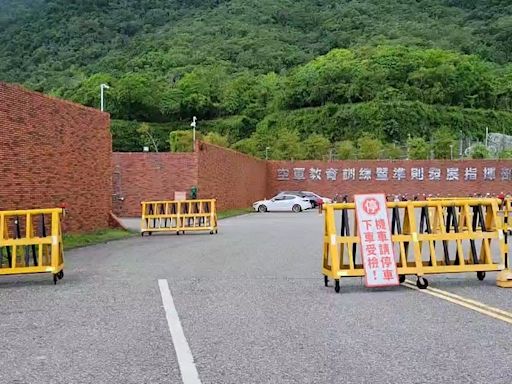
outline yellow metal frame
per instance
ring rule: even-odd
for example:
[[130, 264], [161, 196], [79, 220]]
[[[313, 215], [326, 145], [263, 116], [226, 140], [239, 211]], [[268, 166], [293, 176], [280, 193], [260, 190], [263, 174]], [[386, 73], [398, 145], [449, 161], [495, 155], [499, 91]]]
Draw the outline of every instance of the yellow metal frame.
[[211, 234], [218, 233], [218, 222], [216, 210], [216, 199], [203, 199], [201, 200], [158, 201], [142, 202], [141, 234], [157, 232], [176, 232], [176, 234], [185, 233], [185, 231], [210, 231]]
[[[506, 247], [501, 220], [498, 216], [499, 207], [497, 199], [439, 199], [426, 201], [392, 202], [386, 204], [393, 214], [391, 226], [395, 231], [392, 236], [399, 275], [414, 275], [421, 276], [431, 274], [500, 271], [505, 269]], [[324, 204], [325, 219], [322, 272], [325, 276], [335, 280], [345, 277], [365, 276], [365, 272], [361, 261], [357, 262], [359, 244], [354, 203]], [[493, 245], [498, 247], [499, 261], [493, 260], [492, 250]], [[455, 246], [455, 260], [450, 259], [449, 245]], [[341, 212], [341, 225], [336, 226], [336, 212]], [[442, 245], [442, 258], [436, 253], [436, 245]], [[464, 249], [463, 242], [468, 242], [470, 246]], [[481, 247], [477, 252], [477, 241]], [[421, 217], [418, 223], [417, 214]]]
[[[57, 274], [61, 279], [64, 265], [61, 225], [62, 208], [50, 209], [19, 210], [11, 211], [0, 211], [0, 257], [1, 261], [0, 268], [0, 275], [43, 273], [53, 273], [55, 282]], [[34, 223], [38, 220], [44, 220], [40, 217], [49, 217], [49, 226], [50, 230], [48, 235], [35, 234]], [[30, 251], [32, 251], [32, 257], [33, 265], [30, 265]], [[17, 226], [17, 231], [13, 229], [12, 225]], [[4, 268], [4, 261], [9, 264]]]
[[501, 210], [500, 212], [503, 218], [503, 224], [504, 230], [508, 231], [512, 231], [512, 200], [511, 198], [507, 198], [502, 201], [501, 206]]

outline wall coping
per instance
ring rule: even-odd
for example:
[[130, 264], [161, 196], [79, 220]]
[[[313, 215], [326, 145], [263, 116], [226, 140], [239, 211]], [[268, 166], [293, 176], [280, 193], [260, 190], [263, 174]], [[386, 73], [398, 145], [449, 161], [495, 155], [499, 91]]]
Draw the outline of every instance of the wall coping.
[[54, 102], [63, 103], [72, 106], [76, 108], [85, 110], [89, 112], [93, 112], [99, 115], [102, 115], [110, 120], [110, 113], [106, 112], [103, 112], [98, 109], [80, 104], [69, 100], [63, 99], [28, 89], [19, 84], [15, 83], [7, 83], [0, 80], [0, 87], [5, 86], [6, 88], [10, 88], [15, 89], [21, 92], [29, 94], [42, 98], [54, 101]]

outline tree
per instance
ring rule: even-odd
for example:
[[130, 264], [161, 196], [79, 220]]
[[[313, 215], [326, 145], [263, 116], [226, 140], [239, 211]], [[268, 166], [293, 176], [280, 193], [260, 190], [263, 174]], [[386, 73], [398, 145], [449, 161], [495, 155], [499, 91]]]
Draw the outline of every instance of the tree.
[[210, 132], [203, 137], [203, 141], [212, 144], [219, 146], [225, 147], [229, 147], [229, 143], [227, 137], [221, 135], [215, 132]]
[[322, 160], [328, 153], [331, 147], [331, 144], [327, 138], [320, 134], [312, 134], [303, 142], [304, 154], [305, 159], [318, 160]]
[[379, 159], [383, 145], [380, 140], [368, 134], [365, 134], [357, 140], [358, 152], [358, 158], [363, 159]]
[[160, 121], [161, 117], [160, 106], [161, 92], [161, 88], [160, 84], [149, 77], [144, 75], [133, 73], [128, 73], [119, 80], [111, 91], [115, 98], [118, 114], [122, 116], [126, 119], [144, 121]]
[[289, 160], [302, 159], [303, 155], [302, 146], [300, 138], [296, 131], [281, 130], [277, 133], [277, 137], [273, 143], [270, 153], [270, 158], [274, 160]]
[[470, 155], [472, 159], [485, 159], [490, 158], [490, 153], [488, 149], [485, 145], [481, 143], [478, 143], [473, 146], [472, 146], [471, 150]]
[[[175, 131], [171, 131], [169, 135], [169, 139], [170, 147], [171, 152], [194, 152], [193, 141], [193, 134], [192, 130], [177, 130]], [[198, 132], [196, 132], [196, 139], [201, 139], [202, 135]]]
[[158, 146], [154, 136], [154, 131], [152, 127], [147, 123], [142, 123], [137, 130], [137, 131], [141, 136], [142, 140], [145, 144], [149, 144], [154, 147], [155, 152], [158, 152]]
[[512, 159], [512, 149], [507, 149], [509, 150], [504, 150], [499, 153], [498, 156], [501, 159]]
[[398, 159], [402, 158], [403, 154], [403, 149], [398, 146], [394, 143], [393, 144], [389, 143], [388, 143], [384, 145], [383, 151], [382, 151], [385, 158], [390, 159]]
[[[78, 87], [71, 92], [67, 92], [64, 96], [70, 97], [74, 101], [81, 104], [96, 108], [100, 107], [100, 84], [106, 84], [113, 85], [115, 82], [113, 78], [110, 74], [101, 73], [97, 73], [81, 81]], [[111, 112], [113, 111], [112, 98], [107, 90], [106, 92], [105, 97], [106, 105], [106, 110]]]
[[238, 141], [231, 146], [231, 148], [237, 151], [251, 155], [260, 157], [258, 152], [258, 147], [256, 141], [252, 138], [247, 138]]
[[340, 160], [356, 159], [356, 153], [357, 152], [353, 142], [349, 140], [345, 140], [345, 141], [338, 142], [335, 147], [336, 148], [337, 158]]
[[455, 146], [455, 138], [452, 132], [446, 127], [442, 127], [433, 133], [432, 138], [432, 147], [435, 159], [450, 159], [452, 150], [451, 146]]
[[[255, 134], [259, 154], [276, 139], [276, 132], [282, 129], [295, 130], [303, 141], [316, 132], [332, 141], [357, 140], [366, 130], [383, 141], [382, 156], [397, 157], [399, 153], [386, 144], [412, 135], [429, 138], [440, 126], [481, 140], [486, 127], [491, 131], [512, 134], [512, 22], [507, 0], [484, 1], [436, 0], [379, 2], [374, 0], [344, 1], [341, 7], [335, 1], [273, 0], [227, 2], [218, 0], [69, 1], [57, 0], [0, 0], [0, 81], [20, 83], [29, 88], [97, 108], [99, 104], [99, 85], [104, 82], [112, 86], [106, 93], [107, 110], [113, 118], [125, 121], [146, 121], [157, 130], [155, 139], [160, 151], [166, 146], [170, 132], [197, 115], [203, 132], [213, 131], [228, 137], [230, 143], [250, 137], [256, 129], [267, 125], [266, 144]], [[114, 148], [141, 148], [140, 135], [133, 131], [122, 133], [118, 124], [113, 130]], [[170, 128], [157, 128], [153, 123], [168, 123]], [[160, 131], [165, 131], [162, 144]], [[308, 153], [304, 157], [319, 157]]]
[[419, 137], [411, 138], [407, 139], [408, 158], [414, 160], [423, 160], [429, 158], [430, 150], [429, 145], [423, 138]]

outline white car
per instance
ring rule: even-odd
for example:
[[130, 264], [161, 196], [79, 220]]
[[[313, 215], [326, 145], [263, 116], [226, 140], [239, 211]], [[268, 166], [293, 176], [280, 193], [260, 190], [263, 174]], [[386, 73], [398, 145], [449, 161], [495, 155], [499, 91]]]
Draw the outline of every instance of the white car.
[[322, 200], [323, 204], [330, 204], [332, 203], [332, 199], [325, 197], [323, 197], [315, 193], [307, 191], [306, 191], [303, 193], [307, 196], [310, 196], [315, 197], [318, 199]]
[[277, 196], [286, 195], [295, 195], [300, 197], [304, 199], [307, 199], [311, 202], [312, 208], [316, 208], [320, 204], [331, 204], [333, 200], [319, 195], [313, 192], [307, 191], [282, 191], [284, 192], [280, 192]]
[[298, 196], [292, 195], [281, 194], [269, 200], [264, 200], [258, 201], [253, 204], [253, 208], [257, 211], [261, 212], [274, 211], [285, 211], [300, 212], [307, 209], [311, 209], [311, 204], [309, 200]]

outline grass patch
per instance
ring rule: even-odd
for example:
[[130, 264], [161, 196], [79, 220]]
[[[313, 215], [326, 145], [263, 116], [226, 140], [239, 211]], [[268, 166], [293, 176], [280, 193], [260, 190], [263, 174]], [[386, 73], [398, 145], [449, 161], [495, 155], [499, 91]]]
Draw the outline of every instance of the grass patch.
[[64, 249], [69, 250], [75, 248], [91, 245], [103, 243], [109, 241], [127, 238], [135, 235], [134, 233], [121, 229], [104, 229], [93, 232], [86, 233], [80, 234], [63, 234]]
[[253, 212], [255, 211], [251, 208], [243, 208], [239, 209], [235, 209], [220, 211], [217, 214], [219, 220], [231, 217], [242, 215]]
[[[68, 250], [91, 245], [104, 243], [109, 241], [123, 239], [135, 236], [137, 233], [119, 229], [104, 229], [93, 232], [78, 234], [63, 234], [64, 250]], [[221, 211], [217, 213], [218, 219], [223, 219], [253, 212], [253, 209], [249, 208], [242, 208], [240, 209], [234, 209]]]

